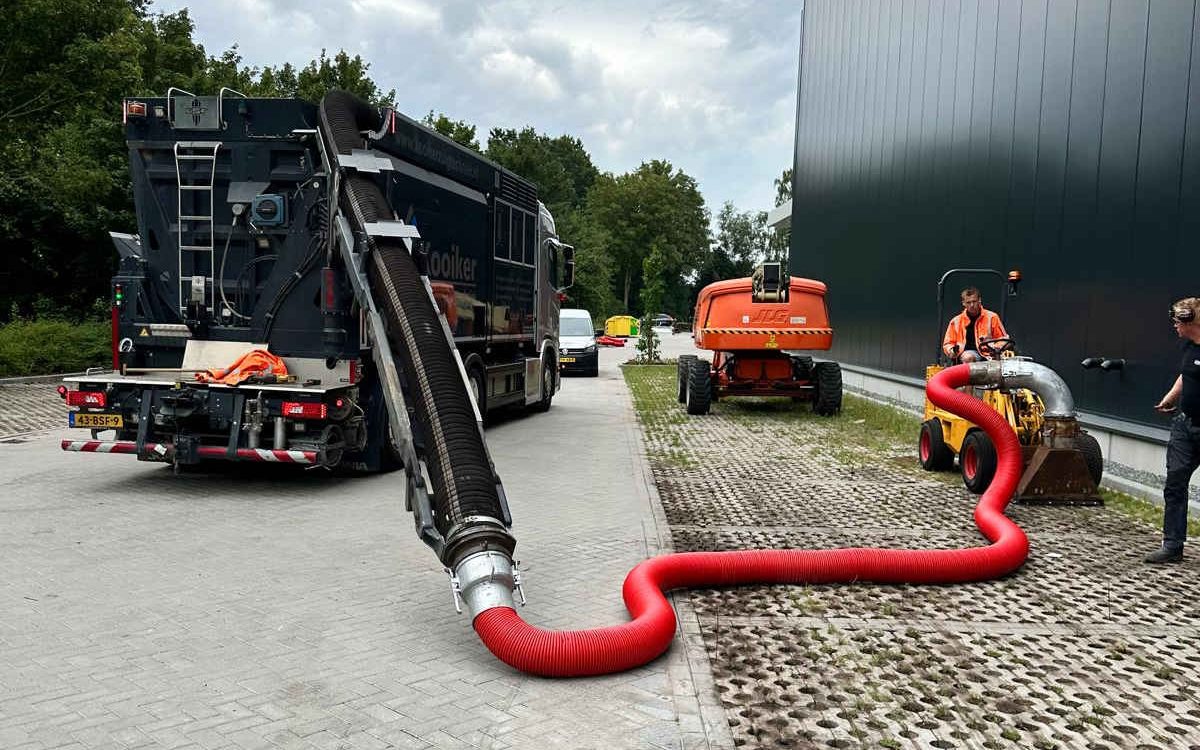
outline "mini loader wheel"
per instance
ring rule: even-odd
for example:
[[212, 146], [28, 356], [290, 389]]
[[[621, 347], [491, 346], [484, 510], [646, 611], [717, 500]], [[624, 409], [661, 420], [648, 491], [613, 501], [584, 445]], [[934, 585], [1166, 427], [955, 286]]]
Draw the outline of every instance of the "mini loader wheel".
[[677, 367], [677, 401], [682, 404], [686, 402], [686, 395], [689, 369], [690, 363], [696, 359], [696, 355], [682, 355], [678, 358]]
[[986, 434], [981, 429], [973, 429], [965, 436], [959, 455], [960, 468], [964, 484], [968, 490], [974, 494], [982, 494], [990, 484], [997, 466], [997, 458], [994, 446]]
[[703, 415], [709, 412], [711, 400], [711, 367], [709, 361], [697, 358], [688, 363], [688, 377], [685, 398], [686, 412], [691, 415]]
[[919, 447], [919, 458], [922, 468], [928, 471], [943, 471], [949, 469], [953, 466], [954, 455], [951, 449], [945, 444], [943, 428], [940, 419], [932, 418], [923, 423], [920, 428]]
[[842, 380], [840, 366], [837, 362], [821, 362], [813, 365], [813, 373], [816, 389], [813, 401], [813, 411], [817, 414], [823, 416], [833, 416], [840, 412], [842, 404]]
[[1076, 436], [1076, 446], [1083, 455], [1090, 476], [1097, 488], [1099, 488], [1103, 473], [1103, 458], [1099, 442], [1092, 436], [1084, 431]]

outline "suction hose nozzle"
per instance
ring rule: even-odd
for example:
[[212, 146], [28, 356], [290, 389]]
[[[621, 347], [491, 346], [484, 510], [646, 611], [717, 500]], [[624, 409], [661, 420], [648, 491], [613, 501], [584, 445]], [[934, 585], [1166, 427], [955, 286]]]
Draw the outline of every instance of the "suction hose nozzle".
[[1049, 367], [1027, 360], [1011, 358], [969, 364], [970, 372], [969, 378], [972, 385], [997, 385], [1009, 388], [1025, 388], [1033, 391], [1040, 396], [1045, 407], [1045, 416], [1049, 418], [1066, 419], [1075, 419], [1077, 415], [1074, 406], [1073, 398], [1067, 385], [1057, 373]]
[[[983, 547], [945, 550], [895, 550], [862, 548], [819, 550], [760, 550], [676, 553], [648, 559], [630, 571], [623, 585], [624, 601], [633, 619], [625, 624], [578, 631], [547, 631], [525, 623], [510, 605], [498, 604], [473, 613], [476, 632], [497, 657], [521, 671], [546, 676], [580, 676], [612, 673], [638, 667], [667, 650], [677, 628], [673, 610], [663, 593], [676, 588], [774, 583], [808, 584], [841, 582], [912, 583], [953, 583], [987, 580], [1003, 576], [1020, 567], [1028, 555], [1028, 538], [1002, 512], [1014, 493], [1022, 468], [1022, 454], [1015, 433], [1001, 415], [957, 388], [973, 384], [1000, 384], [1006, 378], [1028, 378], [1029, 386], [1056, 388], [1040, 366], [1016, 368], [984, 363], [947, 368], [930, 380], [926, 390], [933, 403], [979, 425], [996, 445], [998, 465], [994, 478], [975, 509], [975, 523], [992, 544]], [[1049, 398], [1055, 409], [1065, 408], [1059, 394]], [[1065, 409], [1073, 411], [1067, 392]], [[491, 577], [503, 579], [503, 571]]]

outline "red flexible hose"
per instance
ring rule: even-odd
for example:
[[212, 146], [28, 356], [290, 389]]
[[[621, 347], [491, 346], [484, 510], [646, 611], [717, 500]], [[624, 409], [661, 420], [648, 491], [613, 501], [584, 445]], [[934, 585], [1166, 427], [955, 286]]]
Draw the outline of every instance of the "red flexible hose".
[[958, 365], [942, 371], [927, 383], [928, 398], [935, 404], [980, 426], [996, 445], [998, 464], [993, 480], [976, 507], [974, 517], [979, 530], [992, 542], [989, 546], [952, 550], [903, 550], [856, 548], [821, 550], [759, 550], [668, 554], [646, 560], [631, 571], [623, 584], [624, 603], [634, 619], [626, 624], [578, 631], [549, 631], [526, 624], [511, 607], [488, 608], [474, 619], [474, 627], [485, 644], [499, 659], [524, 672], [546, 676], [583, 676], [619, 672], [647, 663], [668, 649], [677, 626], [673, 610], [662, 592], [678, 588], [740, 585], [760, 583], [821, 583], [868, 581], [884, 583], [950, 583], [985, 580], [1002, 576], [1020, 567], [1028, 555], [1028, 541], [1023, 531], [1003, 515], [1022, 471], [1022, 452], [1013, 430], [999, 414], [971, 396], [953, 389], [969, 384], [969, 365]]

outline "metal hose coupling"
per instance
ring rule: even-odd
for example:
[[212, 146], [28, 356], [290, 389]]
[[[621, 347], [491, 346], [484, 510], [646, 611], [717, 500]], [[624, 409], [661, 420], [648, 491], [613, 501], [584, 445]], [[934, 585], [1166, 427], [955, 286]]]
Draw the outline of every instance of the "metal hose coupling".
[[515, 609], [513, 591], [517, 592], [522, 605], [526, 604], [518, 564], [502, 551], [484, 550], [470, 555], [461, 560], [453, 569], [447, 568], [456, 609], [461, 615], [464, 605], [472, 619], [488, 609], [503, 607]]
[[969, 363], [969, 376], [971, 385], [997, 385], [1007, 388], [1025, 388], [1033, 391], [1040, 396], [1045, 407], [1045, 417], [1049, 419], [1075, 420], [1077, 416], [1074, 406], [1073, 398], [1067, 385], [1055, 371], [1048, 367], [1028, 360], [1016, 358]]

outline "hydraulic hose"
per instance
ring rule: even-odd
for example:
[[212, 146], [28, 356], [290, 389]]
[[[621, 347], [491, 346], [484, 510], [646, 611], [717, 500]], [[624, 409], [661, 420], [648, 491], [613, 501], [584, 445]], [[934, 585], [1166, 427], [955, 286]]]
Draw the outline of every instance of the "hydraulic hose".
[[676, 588], [776, 583], [876, 582], [881, 583], [953, 583], [988, 580], [1008, 574], [1022, 565], [1028, 555], [1028, 542], [1024, 532], [1002, 513], [1014, 493], [1023, 467], [1020, 443], [1005, 419], [981, 401], [955, 389], [990, 376], [977, 365], [958, 365], [939, 372], [926, 386], [931, 402], [980, 426], [996, 446], [998, 464], [994, 479], [974, 510], [976, 525], [992, 544], [984, 547], [949, 550], [907, 550], [856, 548], [821, 550], [762, 550], [678, 553], [654, 557], [636, 566], [625, 579], [622, 596], [633, 620], [621, 625], [579, 631], [549, 631], [526, 624], [510, 606], [494, 606], [477, 613], [472, 624], [485, 645], [501, 660], [523, 672], [556, 677], [596, 675], [628, 670], [654, 659], [670, 646], [676, 627], [674, 612], [663, 593]]

